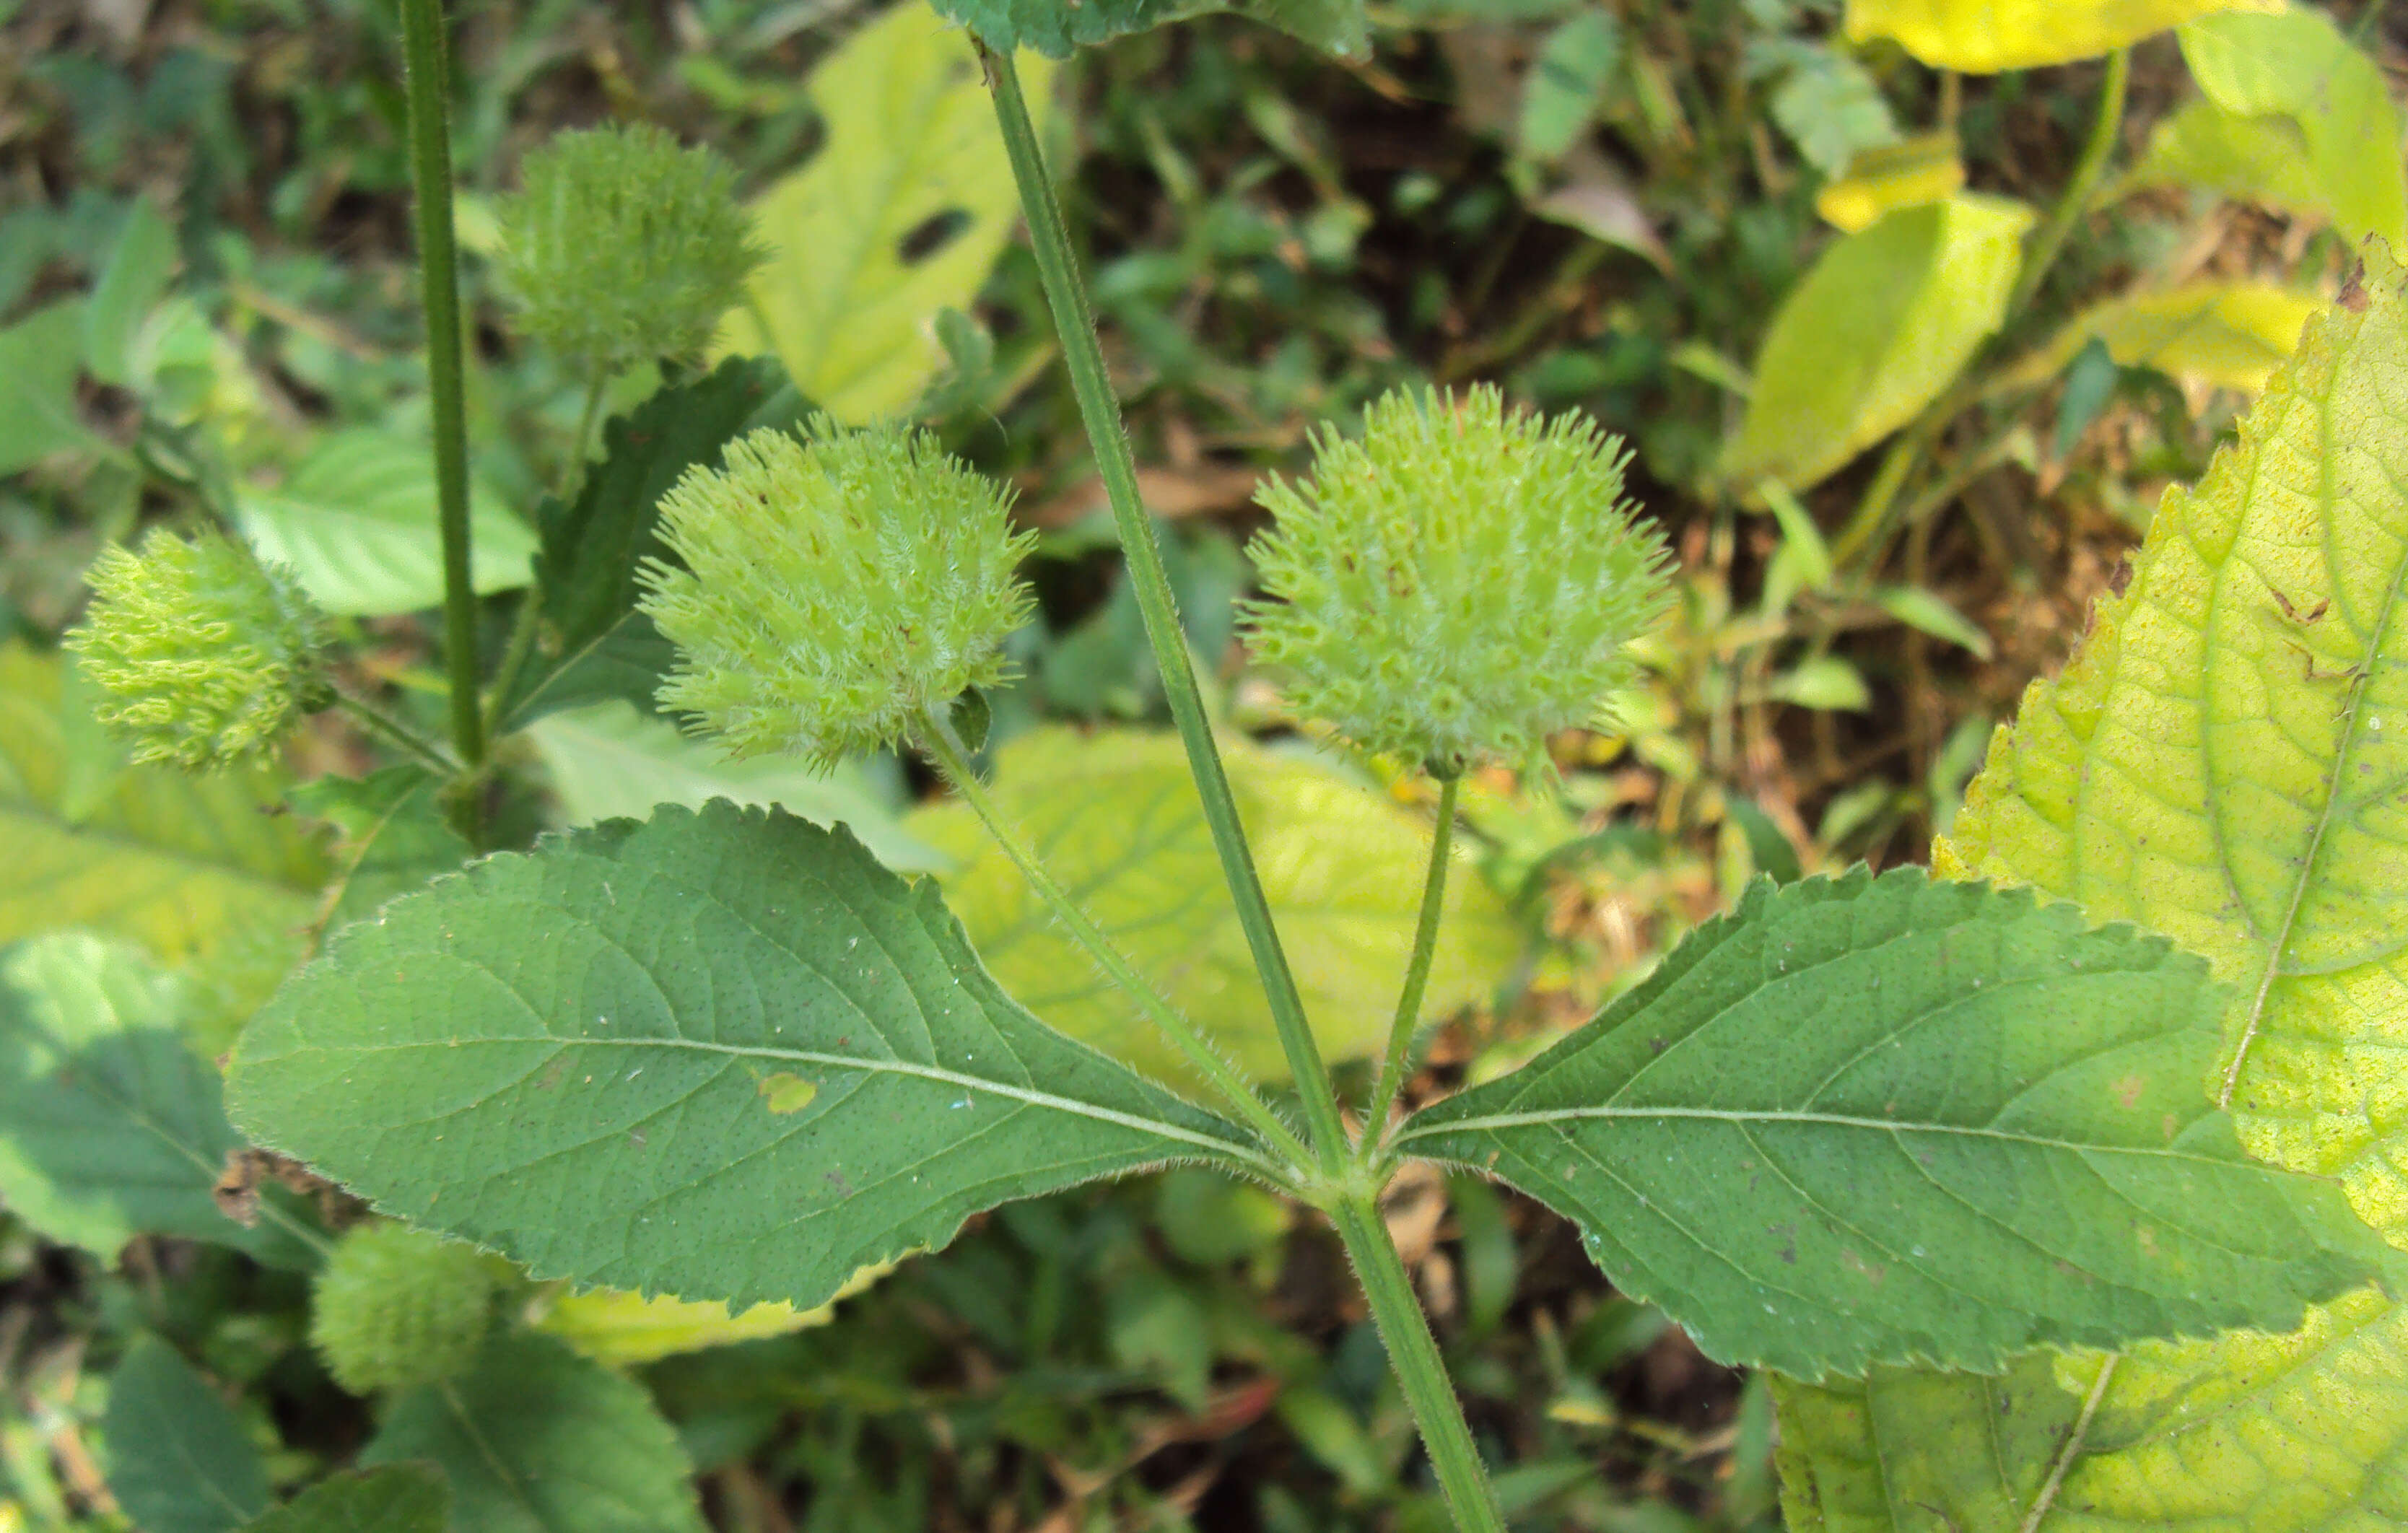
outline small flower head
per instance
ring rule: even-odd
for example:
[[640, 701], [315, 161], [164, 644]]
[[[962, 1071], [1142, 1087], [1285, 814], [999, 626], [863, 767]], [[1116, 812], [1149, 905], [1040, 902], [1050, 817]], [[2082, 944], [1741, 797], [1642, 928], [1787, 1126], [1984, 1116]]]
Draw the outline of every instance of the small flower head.
[[466, 1372], [484, 1340], [499, 1285], [494, 1265], [475, 1249], [395, 1224], [377, 1224], [345, 1233], [315, 1282], [310, 1340], [339, 1385], [357, 1396], [436, 1383]]
[[169, 762], [190, 769], [216, 769], [269, 754], [304, 715], [330, 705], [335, 697], [322, 660], [329, 638], [324, 619], [287, 569], [261, 564], [250, 552], [212, 530], [190, 541], [159, 529], [135, 552], [115, 547], [102, 553], [87, 576], [95, 595], [83, 624], [65, 640], [106, 699], [95, 711], [100, 721], [129, 740], [136, 762]]
[[1278, 519], [1253, 550], [1268, 599], [1246, 606], [1254, 654], [1288, 677], [1288, 701], [1303, 715], [1326, 721], [1359, 747], [1453, 774], [1481, 757], [1529, 758], [1554, 730], [1598, 722], [1601, 705], [1635, 674], [1627, 648], [1666, 610], [1668, 552], [1659, 533], [1635, 523], [1623, 493], [1627, 451], [1585, 416], [1509, 414], [1495, 389], [1476, 388], [1461, 400], [1439, 393], [1392, 393], [1370, 407], [1359, 442], [1324, 433], [1312, 472], [1300, 481], [1273, 480], [1258, 499]]
[[926, 710], [1004, 679], [1003, 640], [1029, 616], [1032, 599], [1015, 572], [1034, 536], [1011, 529], [1007, 493], [944, 452], [928, 433], [892, 427], [851, 431], [822, 415], [803, 438], [777, 430], [759, 430], [727, 447], [724, 468], [694, 467], [661, 502], [662, 537], [684, 567], [651, 560], [641, 572], [643, 609], [680, 650], [677, 667], [659, 697], [721, 735], [735, 754], [790, 753], [824, 765], [910, 735]]
[[698, 353], [763, 257], [735, 194], [733, 168], [707, 148], [686, 149], [657, 126], [640, 124], [560, 134], [525, 157], [521, 190], [501, 206], [504, 276], [522, 307], [521, 326], [526, 335], [592, 373], [609, 373], [642, 361]]

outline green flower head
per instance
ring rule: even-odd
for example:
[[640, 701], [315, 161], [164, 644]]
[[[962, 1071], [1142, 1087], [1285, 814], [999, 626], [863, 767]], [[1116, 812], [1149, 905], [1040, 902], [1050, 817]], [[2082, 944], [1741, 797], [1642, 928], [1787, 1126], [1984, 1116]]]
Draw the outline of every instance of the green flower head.
[[474, 1249], [393, 1223], [360, 1226], [344, 1235], [316, 1280], [309, 1339], [339, 1385], [357, 1396], [435, 1383], [467, 1371], [485, 1338], [498, 1284], [494, 1263]]
[[504, 276], [520, 304], [523, 332], [588, 371], [608, 374], [646, 360], [699, 353], [764, 253], [752, 239], [748, 217], [735, 197], [733, 168], [707, 148], [686, 149], [657, 126], [640, 124], [560, 134], [528, 155], [522, 167], [522, 190], [501, 205]]
[[641, 572], [643, 609], [680, 650], [677, 669], [659, 691], [663, 706], [691, 713], [738, 754], [799, 754], [821, 766], [910, 736], [928, 710], [1006, 678], [1003, 640], [1029, 616], [1032, 598], [1015, 572], [1034, 536], [1010, 527], [1008, 494], [944, 452], [928, 433], [897, 427], [849, 430], [821, 415], [803, 438], [777, 430], [759, 430], [727, 447], [724, 468], [692, 468], [661, 502], [662, 537], [684, 567], [651, 560]]
[[1277, 519], [1252, 550], [1269, 600], [1247, 603], [1245, 618], [1254, 656], [1286, 676], [1288, 702], [1302, 715], [1326, 721], [1359, 747], [1451, 774], [1484, 757], [1531, 758], [1554, 730], [1598, 722], [1605, 700], [1636, 674], [1627, 646], [1665, 613], [1669, 553], [1658, 532], [1634, 523], [1624, 492], [1623, 445], [1578, 412], [1549, 419], [1507, 411], [1497, 390], [1477, 387], [1462, 399], [1432, 392], [1394, 392], [1369, 407], [1360, 441], [1323, 433], [1312, 472], [1299, 481], [1274, 480], [1257, 498]]
[[87, 575], [94, 595], [84, 623], [64, 641], [106, 699], [95, 710], [100, 721], [130, 742], [135, 762], [167, 762], [191, 769], [217, 769], [269, 755], [305, 714], [331, 705], [335, 695], [322, 658], [330, 639], [324, 619], [287, 569], [261, 564], [251, 552], [214, 530], [190, 541], [158, 529], [134, 552], [112, 547], [98, 558]]

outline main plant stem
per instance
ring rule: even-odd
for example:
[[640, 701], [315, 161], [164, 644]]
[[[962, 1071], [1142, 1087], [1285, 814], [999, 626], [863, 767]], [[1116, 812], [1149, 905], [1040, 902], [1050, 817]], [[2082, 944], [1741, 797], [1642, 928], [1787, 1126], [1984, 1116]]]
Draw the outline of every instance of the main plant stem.
[[1187, 652], [1174, 596], [1138, 486], [1134, 462], [1056, 194], [1045, 165], [1010, 53], [980, 46], [985, 73], [1073, 389], [1120, 536], [1122, 550], [1168, 706], [1187, 754], [1209, 828], [1300, 1098], [1313, 1150], [1325, 1172], [1342, 1169], [1351, 1148], [1334, 1092], [1270, 914]]
[[1433, 960], [1442, 909], [1461, 781], [1459, 773], [1441, 777], [1433, 842], [1412, 952], [1383, 1058], [1365, 1118], [1364, 1132], [1367, 1142], [1379, 1139], [1402, 1090], [1412, 1038], [1416, 1029]]
[[422, 282], [445, 589], [445, 640], [453, 739], [457, 754], [471, 772], [483, 766], [487, 739], [479, 695], [478, 613], [471, 578], [463, 350], [453, 218], [453, 185], [448, 136], [448, 80], [441, 0], [402, 0], [408, 125]]

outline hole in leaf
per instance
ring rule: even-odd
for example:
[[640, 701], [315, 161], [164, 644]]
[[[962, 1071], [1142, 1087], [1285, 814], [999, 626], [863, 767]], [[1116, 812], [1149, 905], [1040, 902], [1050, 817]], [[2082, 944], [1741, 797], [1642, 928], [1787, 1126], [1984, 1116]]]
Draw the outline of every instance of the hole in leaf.
[[772, 1113], [783, 1115], [802, 1110], [815, 1099], [818, 1089], [816, 1083], [790, 1072], [777, 1072], [758, 1081], [758, 1090]]
[[906, 266], [916, 265], [933, 257], [965, 231], [971, 222], [971, 214], [962, 208], [950, 208], [937, 212], [907, 231], [897, 243], [896, 257]]

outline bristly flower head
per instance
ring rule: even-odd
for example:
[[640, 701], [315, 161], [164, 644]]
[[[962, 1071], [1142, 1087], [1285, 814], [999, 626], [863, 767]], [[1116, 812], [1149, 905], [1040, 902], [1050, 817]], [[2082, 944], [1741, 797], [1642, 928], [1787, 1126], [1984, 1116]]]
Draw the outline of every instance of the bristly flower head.
[[1658, 532], [1635, 523], [1624, 493], [1624, 446], [1576, 411], [1551, 420], [1506, 410], [1498, 392], [1484, 386], [1462, 399], [1431, 392], [1394, 392], [1370, 406], [1359, 442], [1324, 431], [1312, 472], [1300, 481], [1273, 480], [1257, 498], [1277, 519], [1252, 550], [1269, 600], [1247, 603], [1246, 619], [1255, 657], [1286, 674], [1288, 702], [1302, 715], [1326, 721], [1359, 747], [1454, 774], [1480, 758], [1530, 759], [1554, 730], [1598, 722], [1606, 698], [1636, 674], [1627, 646], [1666, 611], [1668, 552]]
[[477, 1250], [396, 1224], [376, 1224], [346, 1232], [316, 1279], [309, 1338], [337, 1383], [357, 1396], [433, 1384], [464, 1373], [473, 1362], [490, 1325], [493, 1301], [499, 1288], [494, 1267]]
[[1005, 679], [1004, 639], [1028, 617], [1032, 602], [1015, 568], [1035, 538], [1010, 527], [1008, 493], [945, 453], [929, 433], [893, 426], [852, 431], [821, 415], [803, 438], [777, 430], [759, 430], [727, 447], [724, 468], [693, 467], [661, 502], [662, 537], [685, 567], [651, 560], [641, 572], [643, 609], [680, 650], [677, 670], [659, 691], [663, 705], [693, 714], [740, 756], [774, 752], [800, 755], [823, 766], [911, 735], [927, 710]]
[[87, 575], [94, 595], [83, 624], [65, 639], [86, 674], [107, 695], [95, 711], [101, 722], [129, 740], [136, 762], [169, 762], [190, 769], [217, 769], [269, 754], [305, 714], [330, 706], [335, 696], [322, 659], [329, 637], [324, 618], [287, 569], [263, 565], [248, 551], [213, 530], [189, 541], [161, 529], [148, 536], [138, 553], [114, 547], [102, 553]]
[[521, 191], [501, 205], [504, 274], [521, 307], [523, 333], [592, 373], [611, 373], [638, 362], [699, 353], [765, 254], [751, 237], [748, 217], [736, 199], [733, 168], [708, 148], [683, 149], [669, 134], [647, 123], [559, 134], [525, 157]]

